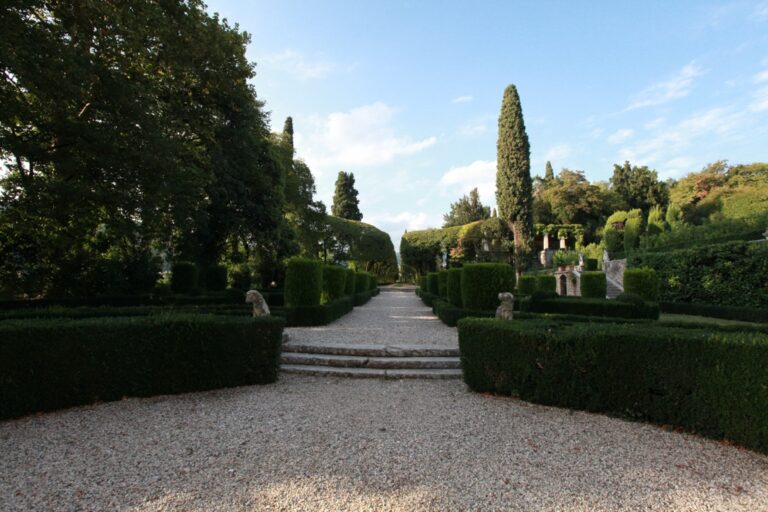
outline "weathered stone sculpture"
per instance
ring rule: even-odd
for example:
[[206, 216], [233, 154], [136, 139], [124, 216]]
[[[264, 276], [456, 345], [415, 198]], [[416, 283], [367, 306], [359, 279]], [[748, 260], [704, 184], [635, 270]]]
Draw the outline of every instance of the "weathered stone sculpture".
[[496, 309], [496, 318], [504, 320], [513, 320], [513, 311], [514, 297], [512, 293], [507, 292], [499, 293], [498, 297], [501, 302], [500, 306]]
[[249, 290], [246, 295], [245, 303], [253, 303], [253, 317], [269, 316], [270, 312], [269, 308], [265, 300], [258, 290]]

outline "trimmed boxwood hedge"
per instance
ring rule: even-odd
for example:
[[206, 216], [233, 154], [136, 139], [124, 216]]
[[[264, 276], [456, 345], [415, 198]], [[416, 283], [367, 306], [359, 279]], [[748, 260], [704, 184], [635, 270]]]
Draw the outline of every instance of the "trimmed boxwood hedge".
[[369, 274], [364, 272], [357, 271], [355, 279], [355, 290], [356, 294], [359, 293], [365, 292], [370, 290], [370, 282]]
[[437, 272], [431, 272], [426, 275], [427, 283], [427, 292], [435, 296], [439, 296], [439, 284], [437, 274]]
[[448, 302], [457, 307], [462, 307], [461, 280], [461, 268], [452, 268], [447, 270], [447, 298]]
[[354, 295], [356, 291], [356, 272], [350, 268], [345, 269], [346, 274], [345, 283], [345, 295]]
[[376, 275], [372, 273], [368, 273], [369, 278], [368, 283], [369, 290], [372, 291], [378, 288], [378, 279]]
[[651, 319], [659, 319], [659, 307], [658, 303], [645, 302], [643, 307], [632, 303], [614, 300], [578, 297], [539, 298], [534, 297], [523, 301], [521, 308], [523, 311], [535, 313], [549, 313], [606, 317], [634, 319], [642, 318]]
[[181, 294], [185, 294], [189, 293], [198, 286], [198, 271], [197, 267], [193, 262], [185, 261], [179, 261], [172, 266], [171, 281], [171, 288], [174, 293]]
[[630, 268], [625, 270], [623, 278], [624, 292], [638, 295], [648, 301], [657, 301], [659, 293], [659, 282], [657, 274], [655, 270], [651, 268]]
[[226, 289], [227, 285], [227, 268], [222, 265], [212, 265], [205, 270], [205, 289], [209, 291], [222, 291]]
[[555, 276], [551, 274], [540, 274], [536, 276], [536, 291], [556, 293], [557, 284], [557, 280]]
[[340, 298], [345, 295], [346, 276], [347, 272], [344, 267], [327, 265], [323, 267], [323, 294], [327, 301], [330, 302]]
[[606, 276], [603, 272], [593, 271], [586, 271], [581, 273], [580, 278], [580, 284], [581, 296], [587, 298], [592, 298], [605, 299], [606, 297], [607, 285]]
[[317, 260], [299, 257], [295, 257], [288, 260], [286, 269], [285, 288], [285, 304], [290, 307], [309, 306], [319, 305], [322, 293], [323, 283], [323, 265], [321, 261]]
[[321, 305], [310, 306], [285, 307], [285, 315], [288, 326], [315, 326], [326, 325], [352, 311], [354, 304], [354, 299], [348, 295]]
[[131, 318], [104, 318], [81, 320], [37, 320], [3, 321], [0, 326], [0, 419], [100, 401], [118, 400], [126, 396], [146, 396], [190, 392], [226, 387], [274, 382], [277, 378], [284, 320], [276, 317], [259, 318], [194, 315], [164, 315], [155, 317]]
[[515, 276], [514, 269], [511, 265], [500, 263], [476, 263], [463, 266], [461, 282], [462, 294], [462, 302], [465, 308], [473, 310], [495, 310], [499, 303], [498, 296], [499, 292], [513, 292], [515, 285]]
[[701, 316], [740, 321], [762, 323], [768, 323], [768, 309], [725, 306], [707, 304], [689, 303], [675, 303], [661, 302], [660, 307], [663, 313]]
[[768, 335], [761, 333], [733, 332], [711, 332], [707, 329], [678, 329], [649, 324], [640, 329], [634, 324], [567, 323], [539, 320], [504, 322], [487, 319], [466, 318], [459, 322], [459, 341], [464, 380], [473, 391], [516, 395], [530, 402], [601, 412], [666, 424], [677, 425], [698, 433], [717, 438], [725, 438], [762, 452], [768, 452], [768, 392], [765, 388], [765, 370], [768, 366]]
[[532, 295], [537, 289], [537, 277], [534, 275], [522, 275], [519, 279], [517, 285], [517, 294], [527, 296]]
[[438, 295], [446, 300], [448, 295], [447, 288], [447, 283], [448, 271], [441, 271], [437, 273], [438, 289]]

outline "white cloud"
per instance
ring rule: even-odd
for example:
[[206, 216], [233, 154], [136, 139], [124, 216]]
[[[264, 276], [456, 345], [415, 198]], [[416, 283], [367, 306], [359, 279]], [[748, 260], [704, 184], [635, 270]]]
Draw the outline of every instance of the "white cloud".
[[488, 128], [486, 124], [479, 122], [472, 121], [467, 123], [463, 125], [459, 128], [459, 133], [464, 136], [470, 137], [482, 134], [487, 132]]
[[695, 167], [695, 163], [693, 159], [685, 156], [681, 156], [672, 159], [663, 164], [660, 173], [660, 179], [677, 178], [691, 172]]
[[665, 118], [661, 117], [659, 117], [645, 124], [644, 127], [648, 130], [654, 130], [661, 127], [665, 124], [666, 120]]
[[298, 154], [304, 158], [312, 170], [321, 175], [325, 169], [338, 170], [345, 167], [359, 168], [376, 166], [392, 162], [395, 158], [418, 153], [435, 144], [437, 140], [434, 136], [416, 140], [395, 133], [393, 122], [396, 110], [380, 101], [344, 112], [334, 112], [323, 118], [315, 117], [308, 120], [308, 129], [304, 130], [298, 125], [296, 136], [296, 145]]
[[753, 80], [756, 83], [760, 83], [768, 81], [768, 69], [766, 69], [754, 75]]
[[625, 141], [630, 138], [631, 138], [634, 133], [633, 129], [624, 128], [618, 130], [612, 134], [607, 139], [609, 143], [614, 144], [618, 144]]
[[754, 93], [753, 97], [754, 99], [750, 106], [750, 109], [755, 112], [762, 112], [768, 110], [768, 87], [763, 87]]
[[758, 20], [763, 21], [768, 21], [768, 2], [763, 2], [758, 4], [755, 10], [755, 16]]
[[546, 151], [544, 156], [544, 160], [549, 161], [561, 161], [566, 159], [573, 154], [573, 150], [571, 146], [567, 144], [561, 144], [553, 146]]
[[439, 184], [441, 189], [446, 193], [461, 194], [466, 194], [473, 189], [477, 187], [481, 199], [486, 205], [495, 203], [496, 173], [496, 161], [477, 160], [465, 166], [454, 167], [448, 170], [441, 178]]
[[685, 66], [674, 76], [668, 80], [653, 85], [640, 92], [631, 102], [625, 111], [648, 107], [661, 105], [680, 98], [687, 96], [690, 92], [695, 78], [704, 74], [704, 70], [693, 61]]
[[333, 62], [321, 60], [311, 61], [302, 54], [292, 50], [286, 50], [279, 53], [267, 55], [261, 59], [262, 63], [284, 71], [302, 80], [320, 79], [324, 78], [337, 67]]
[[473, 101], [473, 96], [469, 95], [466, 95], [462, 96], [456, 97], [451, 100], [451, 103], [465, 103]]

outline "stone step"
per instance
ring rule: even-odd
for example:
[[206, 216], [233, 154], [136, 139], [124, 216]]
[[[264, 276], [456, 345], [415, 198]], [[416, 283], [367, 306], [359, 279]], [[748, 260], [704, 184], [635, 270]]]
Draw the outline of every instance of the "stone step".
[[412, 378], [425, 379], [460, 379], [463, 373], [458, 369], [390, 369], [368, 368], [347, 368], [323, 366], [299, 365], [282, 365], [280, 370], [287, 373], [320, 376], [329, 376], [363, 378], [398, 379], [408, 379]]
[[281, 359], [282, 365], [299, 365], [353, 368], [400, 369], [460, 369], [460, 359], [456, 357], [374, 357], [347, 355], [339, 355], [293, 352], [283, 352]]
[[283, 345], [282, 352], [304, 353], [349, 356], [376, 357], [459, 357], [459, 348], [449, 348], [440, 346], [424, 345], [412, 345], [354, 344], [295, 342], [288, 342]]

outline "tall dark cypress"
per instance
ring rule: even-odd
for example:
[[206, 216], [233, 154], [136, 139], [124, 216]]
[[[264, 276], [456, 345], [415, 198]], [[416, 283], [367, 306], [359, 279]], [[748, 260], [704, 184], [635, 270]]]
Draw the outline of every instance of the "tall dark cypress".
[[294, 151], [294, 132], [292, 118], [290, 115], [286, 119], [284, 124], [283, 135], [285, 139], [288, 143], [292, 151]]
[[354, 187], [355, 182], [353, 173], [347, 173], [340, 170], [335, 185], [335, 190], [332, 207], [332, 215], [343, 218], [358, 221], [362, 220], [363, 216], [359, 209], [358, 191]]
[[514, 236], [515, 256], [515, 265], [518, 275], [525, 268], [533, 240], [532, 189], [532, 182], [530, 174], [530, 148], [517, 89], [514, 85], [510, 85], [505, 89], [499, 120], [499, 133], [497, 145], [497, 165], [496, 190], [499, 215], [508, 225]]
[[552, 166], [550, 161], [546, 161], [545, 174], [545, 181], [549, 182], [553, 180], [554, 178], [554, 174]]

